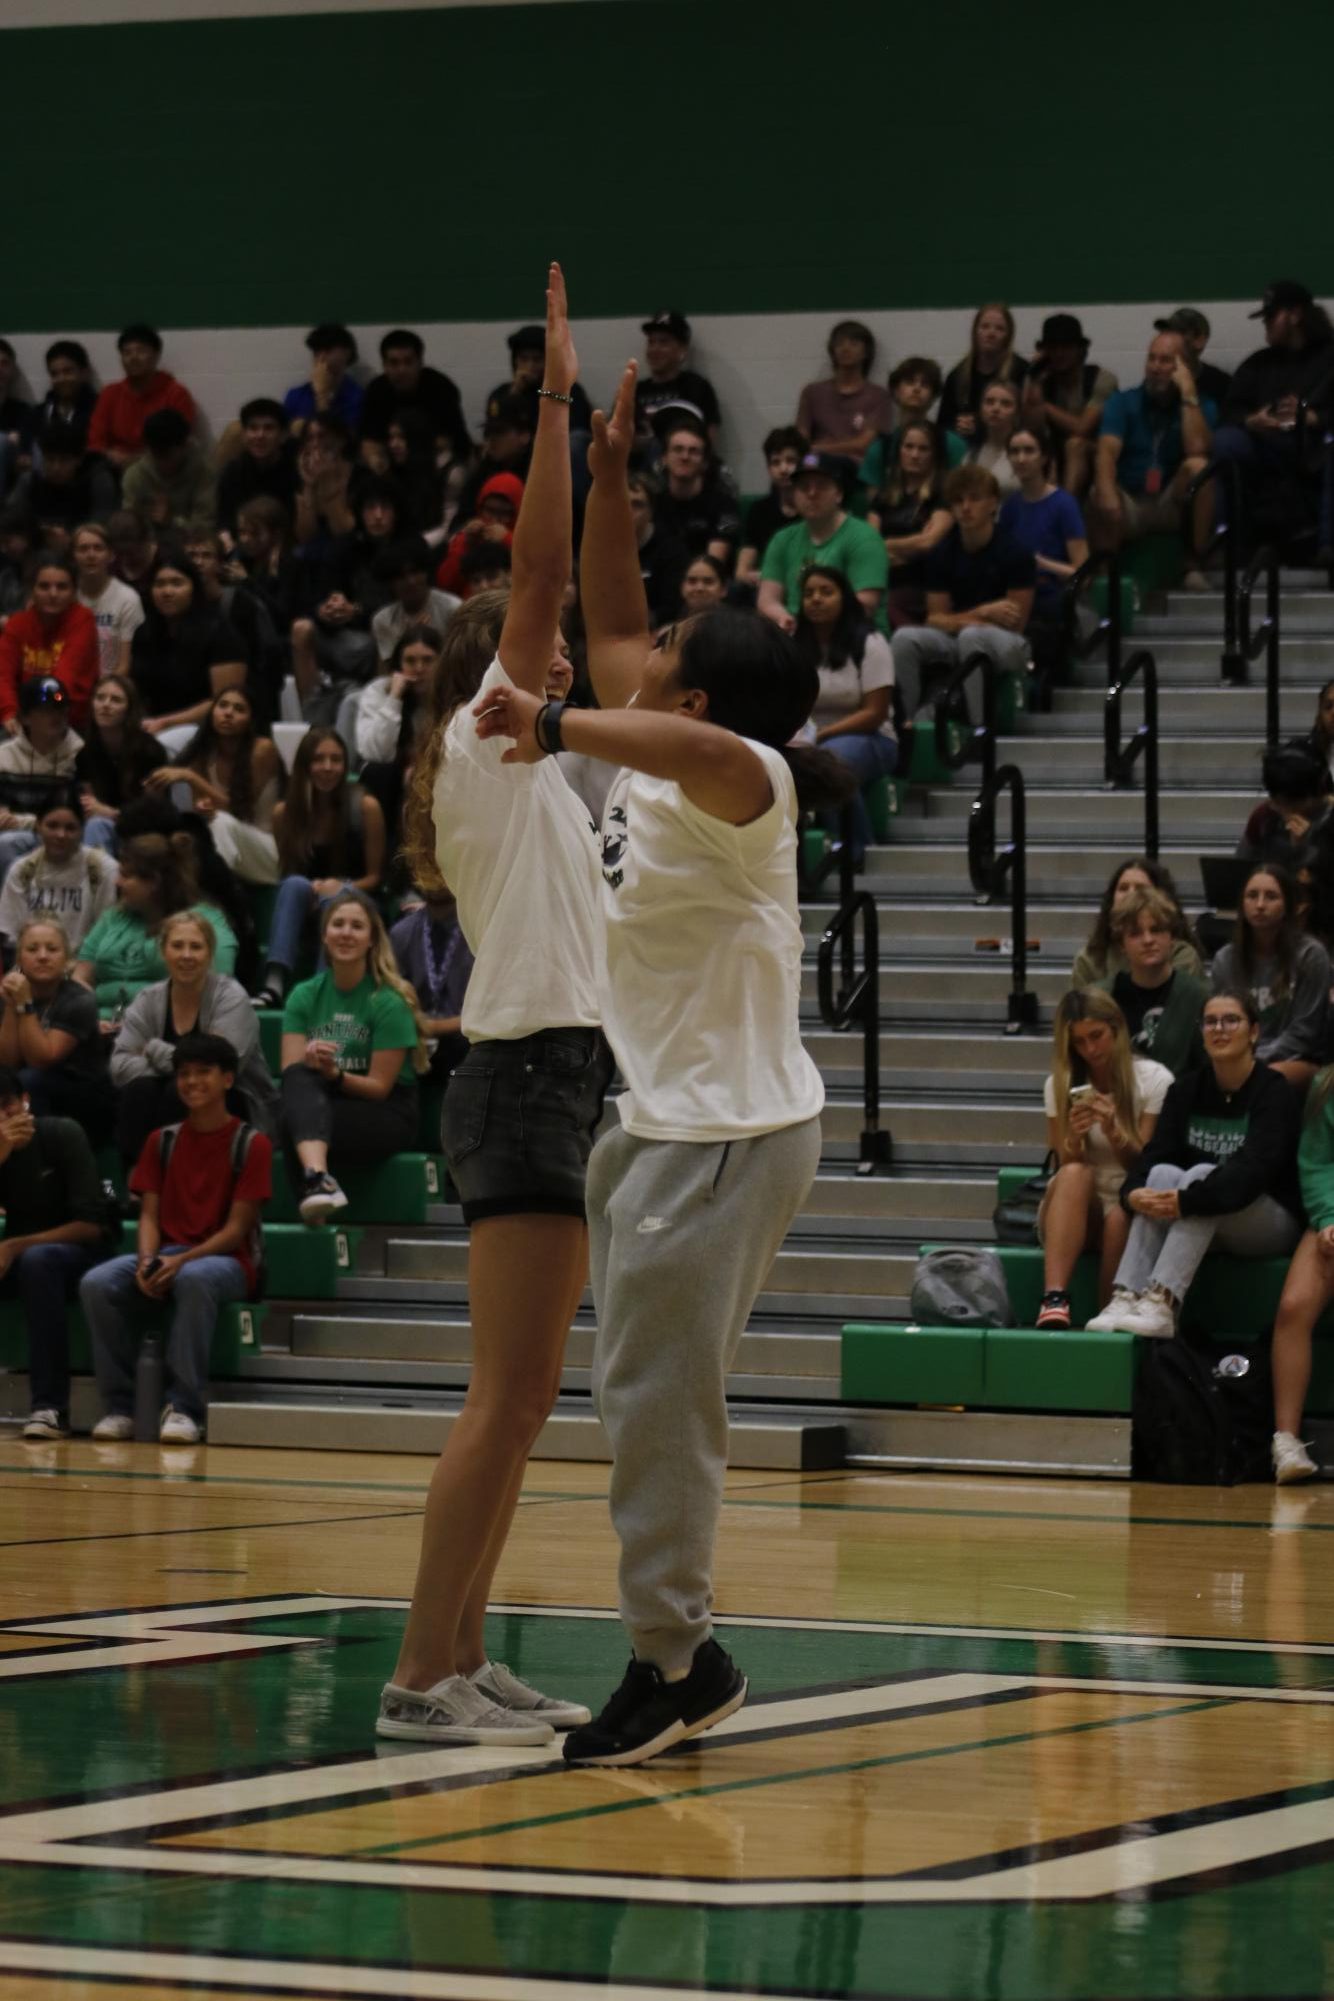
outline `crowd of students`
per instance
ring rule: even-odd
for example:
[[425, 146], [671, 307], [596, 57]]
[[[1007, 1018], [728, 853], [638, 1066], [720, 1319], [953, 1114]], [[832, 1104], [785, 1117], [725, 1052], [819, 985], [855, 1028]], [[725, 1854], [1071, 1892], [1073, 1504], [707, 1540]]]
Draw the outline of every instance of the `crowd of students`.
[[1072, 969], [1073, 984], [1056, 1009], [1052, 1070], [1044, 1088], [1048, 1143], [1056, 1158], [1039, 1213], [1045, 1288], [1037, 1325], [1060, 1330], [1072, 1326], [1070, 1283], [1081, 1254], [1097, 1254], [1099, 1309], [1087, 1326], [1172, 1339], [1191, 1283], [1207, 1251], [1292, 1259], [1274, 1327], [1275, 1474], [1280, 1483], [1309, 1478], [1317, 1469], [1300, 1437], [1314, 1323], [1334, 1298], [1334, 1033], [1330, 956], [1292, 877], [1280, 862], [1254, 861], [1244, 873], [1234, 931], [1207, 967], [1167, 868], [1141, 856], [1114, 869], [1093, 928]]
[[[500, 627], [538, 426], [547, 331], [519, 328], [475, 442], [455, 387], [406, 328], [380, 341], [381, 373], [363, 387], [351, 332], [329, 323], [311, 330], [309, 380], [247, 404], [212, 448], [151, 327], [121, 333], [123, 379], [97, 390], [78, 342], [53, 342], [41, 407], [15, 395], [12, 349], [1, 340], [7, 426], [0, 478], [0, 1060], [15, 1148], [49, 1141], [79, 1191], [88, 1177], [80, 1146], [115, 1143], [139, 1198], [164, 1202], [162, 1267], [132, 1284], [160, 1299], [180, 1268], [232, 1262], [250, 1285], [246, 1254], [274, 1144], [282, 1147], [304, 1219], [316, 1226], [346, 1206], [338, 1172], [412, 1144], [420, 1076], [459, 1065], [471, 958], [452, 896], [412, 824], [431, 803], [424, 757]], [[902, 733], [968, 649], [1020, 668], [1057, 642], [1064, 586], [1094, 547], [1164, 527], [1203, 537], [1211, 502], [1187, 491], [1213, 451], [1229, 453], [1256, 495], [1291, 478], [1283, 430], [1294, 410], [1319, 418], [1334, 355], [1323, 313], [1302, 286], [1282, 280], [1264, 294], [1265, 348], [1231, 380], [1203, 360], [1209, 326], [1191, 307], [1157, 324], [1140, 386], [1120, 390], [1069, 313], [1048, 317], [1032, 359], [1020, 355], [1009, 309], [990, 303], [974, 316], [966, 355], [946, 374], [931, 357], [899, 358], [880, 388], [871, 330], [846, 320], [829, 335], [830, 374], [800, 391], [793, 422], [765, 438], [770, 490], [744, 510], [718, 448], [723, 414], [710, 383], [689, 366], [691, 326], [677, 311], [650, 317], [625, 461], [643, 617], [668, 643], [681, 618], [750, 602], [786, 635], [818, 691], [799, 732], [859, 787], [898, 768]], [[1176, 1312], [1176, 1284], [1145, 1266], [1136, 1175], [1171, 1107], [1174, 1078], [1205, 1075], [1223, 1047], [1200, 1030], [1212, 993], [1243, 993], [1254, 1064], [1297, 1099], [1325, 1061], [1334, 901], [1327, 809], [1334, 761], [1334, 683], [1307, 739], [1273, 754], [1240, 851], [1252, 861], [1235, 938], [1214, 957], [1211, 987], [1169, 879], [1149, 862], [1117, 872], [1060, 1014], [1047, 1109], [1061, 1163], [1044, 1207], [1048, 1325], [1068, 1324], [1068, 1280], [1081, 1250], [1099, 1249], [1107, 1312]], [[592, 480], [588, 399], [572, 384], [566, 442], [571, 502], [562, 618], [578, 700], [591, 700], [576, 555]], [[92, 1218], [71, 1238], [12, 1229], [1, 1261], [8, 1283], [69, 1287], [93, 1270]], [[158, 1144], [176, 1130], [245, 1137], [232, 1171], [174, 1189], [209, 1149]], [[203, 1422], [198, 1357], [170, 1358], [172, 1436]], [[562, 750], [565, 779], [598, 818], [611, 776], [596, 757]], [[34, 1373], [33, 1435], [64, 1430], [66, 1384]], [[282, 1007], [281, 1077], [271, 1080], [260, 1052], [255, 1007]], [[285, 758], [275, 727], [293, 693], [306, 731]], [[107, 1426], [124, 1428], [124, 1382], [106, 1362]], [[390, 932], [381, 909], [390, 894], [403, 906]], [[271, 904], [257, 929], [253, 891]]]

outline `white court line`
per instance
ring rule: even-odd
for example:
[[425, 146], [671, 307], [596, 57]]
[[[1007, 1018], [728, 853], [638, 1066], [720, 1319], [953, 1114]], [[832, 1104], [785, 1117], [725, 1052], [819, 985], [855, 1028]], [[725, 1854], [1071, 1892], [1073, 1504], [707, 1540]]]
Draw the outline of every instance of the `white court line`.
[[0, 1657], [0, 1680], [95, 1671], [111, 1667], [151, 1666], [258, 1651], [286, 1650], [323, 1644], [318, 1636], [208, 1632], [212, 1626], [284, 1616], [295, 1617], [344, 1609], [364, 1609], [364, 1600], [316, 1597], [283, 1600], [233, 1601], [196, 1608], [157, 1608], [143, 1612], [91, 1615], [0, 1626], [5, 1633], [37, 1637], [117, 1640], [119, 1645]]
[[839, 1905], [891, 1906], [1095, 1899], [1114, 1896], [1334, 1840], [1334, 1799], [1243, 1815], [1194, 1828], [1134, 1836], [1087, 1851], [969, 1876], [925, 1879], [907, 1877], [738, 1881], [494, 1868], [411, 1862], [342, 1861], [241, 1851], [176, 1851], [0, 1840], [0, 1864], [102, 1868], [154, 1874], [488, 1895], [492, 1898], [596, 1899], [688, 1908], [778, 1908]]
[[[204, 1987], [289, 1990], [298, 1994], [406, 1998], [410, 2001], [683, 2001], [681, 1988], [462, 1972], [456, 1973], [333, 1962], [228, 1958], [202, 1953], [72, 1947], [56, 1943], [29, 1944], [0, 1940], [0, 1970], [147, 1981], [192, 1983]], [[729, 2001], [801, 2001], [799, 1996], [724, 1989]], [[45, 1984], [33, 1993], [46, 1993]]]
[[[481, 1779], [493, 1773], [559, 1764], [559, 1745], [452, 1748], [385, 1754], [347, 1763], [269, 1772], [257, 1776], [0, 1816], [0, 1835], [9, 1843], [69, 1842], [222, 1815], [245, 1815], [337, 1797], [390, 1791], [403, 1786], [469, 1775]], [[737, 1741], [812, 1724], [836, 1725], [944, 1701], [977, 1702], [995, 1693], [1031, 1686], [1029, 1678], [962, 1674], [940, 1676], [753, 1705], [720, 1723], [709, 1735]], [[86, 1849], [86, 1866], [95, 1866], [101, 1850]]]

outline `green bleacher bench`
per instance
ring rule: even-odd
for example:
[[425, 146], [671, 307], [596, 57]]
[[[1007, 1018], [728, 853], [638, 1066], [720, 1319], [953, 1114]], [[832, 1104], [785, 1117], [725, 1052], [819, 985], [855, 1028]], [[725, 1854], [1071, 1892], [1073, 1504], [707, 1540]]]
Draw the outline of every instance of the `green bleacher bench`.
[[282, 1009], [257, 1009], [257, 1019], [259, 1027], [260, 1046], [266, 1065], [275, 1077], [281, 1076]]
[[894, 776], [883, 776], [874, 780], [864, 789], [862, 794], [875, 840], [882, 844], [891, 840], [893, 823], [902, 812], [907, 793], [907, 780]]
[[[424, 1225], [429, 1207], [447, 1200], [447, 1168], [439, 1153], [411, 1152], [395, 1155], [377, 1164], [339, 1171], [338, 1180], [349, 1200], [348, 1210], [339, 1213], [340, 1225]], [[264, 1209], [265, 1227], [300, 1221], [296, 1194], [291, 1185], [284, 1155], [275, 1150], [272, 1173], [273, 1194]]]
[[[266, 1292], [269, 1298], [331, 1299], [336, 1296], [338, 1279], [352, 1271], [361, 1234], [360, 1229], [353, 1226], [310, 1229], [300, 1224], [266, 1222], [263, 1226]], [[122, 1253], [134, 1252], [137, 1247], [137, 1223], [131, 1218], [122, 1224]]]
[[1169, 590], [1178, 586], [1186, 566], [1185, 550], [1179, 536], [1174, 534], [1150, 534], [1124, 546], [1121, 553], [1122, 581], [1132, 586], [1140, 603], [1151, 593]]
[[1055, 1410], [1105, 1414], [1128, 1414], [1132, 1403], [1136, 1337], [1126, 1333], [872, 1323], [850, 1323], [842, 1329], [841, 1396], [849, 1402], [963, 1407], [990, 1410]]
[[[266, 1309], [262, 1303], [247, 1302], [225, 1305], [219, 1316], [210, 1353], [209, 1375], [217, 1380], [239, 1376], [243, 1359], [257, 1353], [261, 1345]], [[20, 1300], [0, 1300], [0, 1368], [25, 1373], [28, 1366], [28, 1342], [26, 1322]], [[69, 1312], [70, 1364], [73, 1374], [92, 1373], [91, 1342], [81, 1309], [74, 1306]], [[156, 1307], [146, 1300], [142, 1304], [142, 1322], [146, 1327], [165, 1316], [166, 1309]]]
[[[1120, 583], [1120, 606], [1123, 637], [1130, 634], [1141, 603], [1141, 593], [1133, 576], [1123, 574]], [[1100, 617], [1107, 615], [1110, 599], [1109, 580], [1104, 572], [1093, 579], [1089, 592], [1089, 605]]]

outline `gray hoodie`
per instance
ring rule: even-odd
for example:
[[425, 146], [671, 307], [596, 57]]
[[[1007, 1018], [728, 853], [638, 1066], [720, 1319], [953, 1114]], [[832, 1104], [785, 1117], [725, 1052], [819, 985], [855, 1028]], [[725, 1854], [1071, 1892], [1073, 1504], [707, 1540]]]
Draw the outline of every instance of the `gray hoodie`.
[[[241, 1057], [236, 1084], [249, 1100], [251, 1123], [268, 1137], [277, 1137], [279, 1094], [260, 1047], [258, 1017], [241, 984], [229, 976], [209, 973], [204, 981], [198, 1023], [199, 1031], [224, 1037]], [[169, 1001], [169, 981], [161, 981], [142, 990], [130, 1003], [113, 1044], [110, 1066], [111, 1082], [117, 1089], [147, 1074], [167, 1079], [172, 1073], [174, 1045], [164, 1039]]]

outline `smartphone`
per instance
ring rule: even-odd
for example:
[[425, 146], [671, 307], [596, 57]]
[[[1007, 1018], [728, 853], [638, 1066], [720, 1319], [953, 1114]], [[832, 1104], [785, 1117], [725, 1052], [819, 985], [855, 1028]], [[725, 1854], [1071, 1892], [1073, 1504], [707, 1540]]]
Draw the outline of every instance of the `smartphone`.
[[1069, 1101], [1073, 1104], [1095, 1093], [1095, 1088], [1092, 1084], [1086, 1083], [1072, 1087], [1069, 1092]]
[[162, 1268], [163, 1258], [159, 1255], [149, 1260], [142, 1268], [140, 1276], [146, 1279], [151, 1279]]

